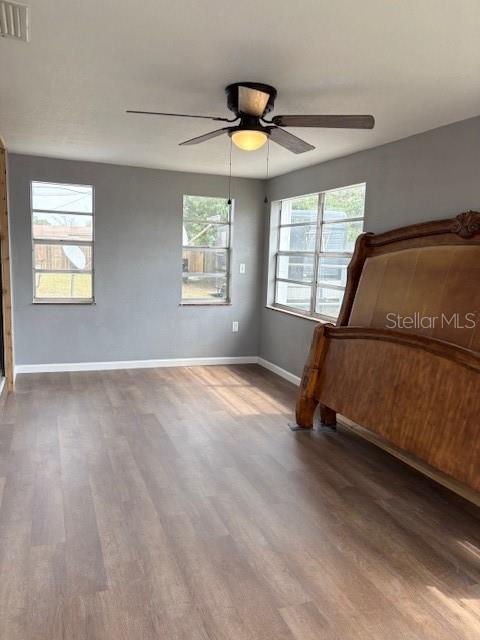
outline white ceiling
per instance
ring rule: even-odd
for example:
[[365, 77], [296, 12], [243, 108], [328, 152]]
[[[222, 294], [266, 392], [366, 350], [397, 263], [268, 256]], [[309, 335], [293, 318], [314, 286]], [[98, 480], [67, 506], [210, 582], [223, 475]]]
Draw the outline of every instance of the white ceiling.
[[[317, 147], [314, 151], [297, 156], [272, 143], [270, 157], [270, 175], [276, 175], [480, 114], [480, 0], [262, 0], [169, 0], [30, 0], [30, 43], [0, 39], [0, 130], [10, 151], [32, 154], [188, 171], [226, 174], [230, 139], [225, 136], [193, 147], [178, 147], [180, 141], [219, 127], [216, 122], [124, 114], [126, 108], [229, 116], [223, 91], [228, 83], [245, 80], [272, 83], [279, 91], [274, 114], [303, 113], [373, 113], [377, 119], [374, 131], [289, 129]], [[264, 177], [266, 148], [255, 152], [234, 151], [233, 174], [243, 176]]]

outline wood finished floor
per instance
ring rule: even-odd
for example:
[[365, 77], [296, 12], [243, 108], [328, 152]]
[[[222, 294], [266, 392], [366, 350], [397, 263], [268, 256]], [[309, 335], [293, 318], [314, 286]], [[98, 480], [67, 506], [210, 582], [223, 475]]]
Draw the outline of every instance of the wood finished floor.
[[18, 391], [2, 410], [0, 433], [0, 638], [4, 640], [148, 640], [153, 639], [180, 640], [477, 640], [480, 636], [480, 512], [371, 445], [346, 434], [292, 433], [285, 427], [295, 402], [295, 387], [258, 367], [244, 366], [29, 375], [18, 377]]

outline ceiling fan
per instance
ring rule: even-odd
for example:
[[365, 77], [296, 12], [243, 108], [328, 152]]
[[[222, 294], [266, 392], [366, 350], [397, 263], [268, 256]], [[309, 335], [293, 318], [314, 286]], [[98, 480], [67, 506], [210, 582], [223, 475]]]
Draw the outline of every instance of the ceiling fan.
[[264, 145], [268, 138], [292, 152], [298, 154], [314, 149], [315, 147], [287, 131], [283, 127], [344, 128], [349, 129], [373, 129], [375, 121], [373, 115], [278, 115], [267, 121], [264, 116], [272, 111], [277, 93], [275, 88], [267, 84], [252, 82], [239, 82], [227, 86], [225, 90], [227, 97], [227, 106], [236, 116], [231, 119], [223, 117], [130, 110], [126, 113], [198, 118], [230, 123], [240, 123], [221, 128], [180, 143], [180, 145], [192, 145], [201, 143], [227, 133], [238, 148], [249, 151], [257, 150]]

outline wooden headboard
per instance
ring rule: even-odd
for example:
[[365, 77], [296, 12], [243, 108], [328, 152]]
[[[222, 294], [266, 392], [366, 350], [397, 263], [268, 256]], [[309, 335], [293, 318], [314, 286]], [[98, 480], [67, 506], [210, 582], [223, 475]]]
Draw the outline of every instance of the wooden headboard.
[[477, 321], [480, 309], [480, 214], [470, 211], [460, 215], [455, 219], [410, 226], [379, 235], [367, 234], [360, 236], [352, 263], [351, 278], [338, 325], [343, 325], [379, 328], [392, 328], [399, 316], [405, 320], [402, 330], [438, 338], [480, 352], [480, 327]]
[[334, 426], [338, 412], [475, 490], [480, 491], [480, 212], [468, 211], [454, 218], [406, 227], [378, 235], [367, 233], [359, 237], [348, 272], [347, 287], [337, 326], [323, 324], [316, 327], [309, 356], [304, 371], [297, 408], [297, 425], [303, 428], [312, 428], [315, 408], [319, 403], [322, 423]]

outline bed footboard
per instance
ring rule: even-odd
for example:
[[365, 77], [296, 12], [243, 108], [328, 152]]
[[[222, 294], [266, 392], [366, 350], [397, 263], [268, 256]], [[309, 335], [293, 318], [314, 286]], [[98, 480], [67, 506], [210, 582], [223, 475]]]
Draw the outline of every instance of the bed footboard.
[[336, 411], [475, 490], [480, 491], [480, 359], [477, 352], [440, 340], [420, 335], [388, 330], [323, 325], [316, 327], [308, 360], [304, 370], [296, 412], [297, 422], [301, 427], [312, 428], [314, 410], [320, 403], [323, 422], [334, 424]]

